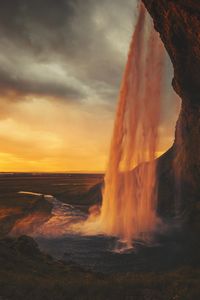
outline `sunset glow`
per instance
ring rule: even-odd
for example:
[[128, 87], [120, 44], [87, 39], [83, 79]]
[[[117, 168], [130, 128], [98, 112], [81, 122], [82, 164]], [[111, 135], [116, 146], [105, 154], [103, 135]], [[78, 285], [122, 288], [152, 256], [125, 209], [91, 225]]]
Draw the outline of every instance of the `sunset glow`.
[[[1, 118], [0, 123], [0, 136], [1, 140], [0, 163], [0, 171], [3, 172], [41, 172], [90, 171], [94, 172], [96, 171], [100, 172], [105, 170], [109, 145], [113, 123], [113, 112], [107, 111], [105, 107], [91, 104], [88, 109], [71, 104], [66, 104], [58, 99], [52, 99], [37, 97], [30, 97], [29, 101], [24, 101], [12, 103], [6, 116]], [[158, 156], [171, 146], [173, 140], [173, 136], [175, 117], [173, 122], [167, 126], [160, 127], [160, 135], [161, 137]]]
[[[28, 5], [24, 11], [18, 11], [18, 18], [24, 25], [24, 36], [16, 32], [18, 28], [16, 24], [12, 25], [16, 20], [10, 20], [10, 27], [6, 27], [6, 35], [3, 23], [0, 29], [2, 37], [0, 48], [0, 61], [2, 69], [0, 76], [0, 137], [1, 141], [0, 156], [0, 172], [72, 172], [100, 172], [105, 171], [108, 158], [108, 154], [120, 84], [127, 55], [131, 36], [135, 23], [136, 2], [126, 0], [126, 4], [116, 1], [114, 10], [110, 9], [114, 5], [107, 2], [99, 4], [95, 2], [85, 11], [84, 5], [80, 2], [77, 6], [65, 8], [73, 11], [73, 18], [69, 17], [67, 13], [62, 15], [62, 22], [58, 22], [56, 17], [57, 13], [60, 19], [60, 8], [54, 5], [50, 8], [51, 12], [45, 20], [46, 12], [41, 6], [41, 17], [37, 13], [37, 6], [30, 11]], [[162, 121], [159, 129], [160, 137], [158, 156], [172, 145], [174, 137], [174, 128], [178, 112], [174, 98], [168, 94], [171, 85], [172, 73], [171, 63], [167, 60], [166, 73], [167, 71], [166, 94], [163, 98]], [[56, 34], [50, 30], [49, 22], [56, 30]]]

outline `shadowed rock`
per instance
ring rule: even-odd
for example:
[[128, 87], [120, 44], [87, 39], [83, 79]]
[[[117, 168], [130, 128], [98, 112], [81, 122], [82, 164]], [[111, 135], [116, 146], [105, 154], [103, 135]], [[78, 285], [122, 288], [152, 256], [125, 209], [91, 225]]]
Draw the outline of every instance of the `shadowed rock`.
[[199, 1], [191, 0], [169, 0], [142, 0], [153, 18], [155, 27], [159, 33], [172, 62], [174, 69], [173, 87], [182, 99], [182, 108], [176, 126], [175, 139], [173, 147], [159, 159], [158, 164], [159, 193], [158, 204], [158, 209], [161, 214], [170, 215], [174, 208], [178, 214], [187, 215], [189, 222], [198, 209], [198, 204], [200, 200], [200, 136], [200, 72], [200, 37], [199, 33], [200, 23], [200, 6]]
[[24, 206], [13, 208], [0, 208], [0, 237], [6, 236], [8, 234], [12, 231], [12, 234], [17, 235], [23, 234], [23, 223], [26, 223], [26, 227], [28, 226], [30, 229], [30, 233], [33, 229], [33, 228], [46, 221], [51, 217], [52, 204], [46, 200], [43, 196], [39, 196], [31, 201], [27, 200], [26, 206]]

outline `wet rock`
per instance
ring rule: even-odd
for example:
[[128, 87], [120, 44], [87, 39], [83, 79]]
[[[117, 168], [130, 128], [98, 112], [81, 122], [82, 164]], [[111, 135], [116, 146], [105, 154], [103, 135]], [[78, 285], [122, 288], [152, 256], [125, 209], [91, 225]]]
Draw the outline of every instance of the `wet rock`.
[[155, 27], [159, 33], [172, 62], [174, 69], [173, 87], [182, 99], [182, 108], [176, 125], [175, 140], [172, 149], [163, 156], [159, 161], [159, 174], [160, 186], [159, 190], [161, 197], [157, 200], [163, 202], [158, 204], [161, 214], [168, 214], [167, 209], [171, 210], [172, 206], [181, 214], [188, 215], [186, 219], [190, 218], [194, 206], [200, 199], [200, 140], [199, 136], [200, 130], [200, 39], [199, 31], [200, 25], [200, 6], [199, 1], [193, 0], [142, 0], [153, 18]]
[[47, 221], [51, 217], [51, 213], [53, 205], [42, 196], [38, 196], [33, 199], [27, 199], [26, 205], [20, 205], [20, 199], [17, 199], [16, 204], [16, 207], [10, 207], [8, 202], [8, 207], [0, 207], [0, 237], [4, 237], [11, 233], [16, 236], [23, 234], [23, 223], [29, 229], [24, 232], [31, 233], [34, 229], [34, 227]]
[[14, 244], [15, 249], [23, 255], [28, 257], [32, 257], [40, 255], [41, 253], [35, 240], [28, 236], [23, 235], [18, 238]]

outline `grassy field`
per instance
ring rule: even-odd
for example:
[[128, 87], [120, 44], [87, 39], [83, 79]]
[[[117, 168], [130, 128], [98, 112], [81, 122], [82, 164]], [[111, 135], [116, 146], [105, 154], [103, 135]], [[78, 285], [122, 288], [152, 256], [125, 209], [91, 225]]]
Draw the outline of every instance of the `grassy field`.
[[15, 300], [69, 300], [109, 300], [111, 299], [128, 300], [191, 300], [200, 299], [200, 287], [199, 283], [200, 273], [200, 269], [183, 268], [165, 273], [144, 273], [146, 272], [121, 274], [103, 275], [85, 271], [75, 265], [66, 264], [60, 261], [56, 262], [49, 256], [41, 253], [37, 247], [37, 244], [30, 238], [24, 236], [17, 239], [8, 239], [0, 240], [0, 297], [4, 300], [8, 299]]
[[[21, 204], [23, 206], [27, 204], [27, 196], [19, 195], [18, 192], [21, 191], [28, 191], [45, 194], [50, 194], [55, 196], [62, 197], [62, 200], [69, 203], [74, 202], [89, 191], [89, 189], [103, 181], [103, 174], [47, 174], [27, 174], [17, 173], [12, 175], [0, 174], [0, 206], [17, 206]], [[76, 203], [80, 205], [80, 202]]]

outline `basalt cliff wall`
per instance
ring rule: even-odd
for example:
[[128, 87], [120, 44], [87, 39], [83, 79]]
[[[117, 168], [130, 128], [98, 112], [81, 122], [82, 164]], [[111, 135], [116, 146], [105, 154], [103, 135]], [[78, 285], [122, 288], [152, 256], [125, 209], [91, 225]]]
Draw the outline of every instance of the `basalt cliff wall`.
[[155, 28], [159, 33], [172, 62], [174, 69], [174, 77], [172, 83], [175, 91], [182, 98], [182, 108], [177, 122], [174, 143], [173, 147], [159, 159], [158, 165], [159, 187], [158, 209], [162, 215], [169, 215], [176, 211], [185, 216], [189, 216], [190, 222], [196, 223], [200, 222], [200, 29], [200, 1], [196, 0], [142, 0], [153, 19]]

